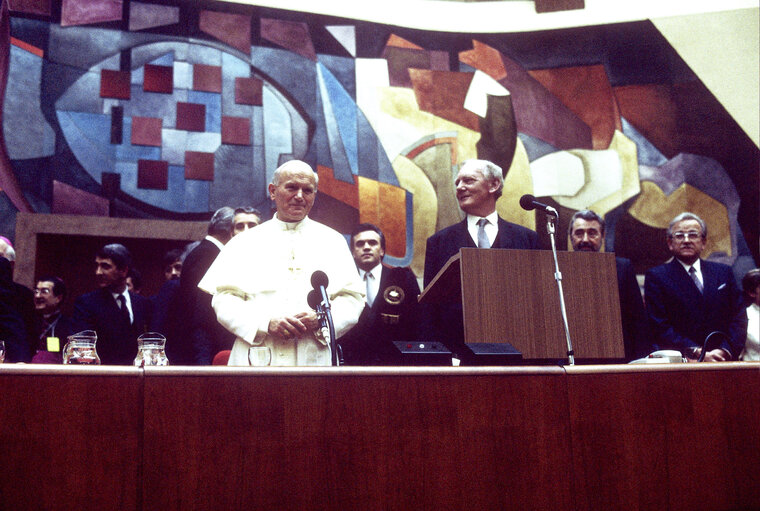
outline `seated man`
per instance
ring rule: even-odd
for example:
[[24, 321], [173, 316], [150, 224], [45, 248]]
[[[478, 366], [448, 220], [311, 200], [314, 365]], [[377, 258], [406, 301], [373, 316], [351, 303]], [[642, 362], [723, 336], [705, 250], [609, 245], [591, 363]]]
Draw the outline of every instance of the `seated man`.
[[94, 330], [98, 334], [97, 351], [103, 365], [132, 365], [137, 353], [137, 337], [146, 332], [152, 318], [152, 308], [150, 300], [127, 290], [126, 278], [132, 263], [131, 255], [125, 246], [118, 244], [110, 244], [100, 248], [95, 257], [95, 274], [98, 290], [79, 296], [74, 303], [73, 319], [77, 330]]
[[66, 287], [64, 282], [61, 278], [54, 276], [43, 276], [37, 280], [34, 292], [34, 303], [38, 318], [37, 329], [35, 333], [37, 341], [32, 363], [62, 363], [62, 357], [61, 350], [67, 341], [67, 337], [78, 332], [72, 319], [62, 313], [61, 308], [66, 297]]
[[336, 337], [340, 336], [356, 323], [364, 304], [364, 292], [343, 236], [329, 227], [312, 220], [307, 216], [313, 206], [317, 191], [317, 175], [307, 163], [293, 159], [280, 166], [274, 173], [269, 189], [270, 197], [276, 203], [276, 214], [272, 219], [235, 237], [226, 245], [199, 284], [200, 288], [214, 295], [212, 303], [218, 319], [236, 338], [228, 365], [269, 365], [282, 366], [331, 365], [331, 351], [322, 333], [316, 313], [309, 306], [307, 297], [312, 288], [311, 279], [315, 271], [323, 271], [328, 277], [327, 293], [330, 297]]
[[391, 364], [397, 360], [396, 348], [392, 345], [392, 341], [411, 341], [417, 339], [419, 286], [415, 274], [407, 267], [392, 267], [381, 264], [385, 253], [385, 236], [376, 225], [365, 223], [359, 225], [353, 230], [350, 243], [352, 254], [360, 275], [367, 287], [366, 303], [357, 324], [337, 341], [343, 349], [346, 365], [380, 365]]
[[[646, 356], [649, 345], [648, 319], [644, 307], [640, 290], [631, 261], [627, 259], [616, 257], [616, 264], [625, 357], [629, 361]], [[574, 251], [600, 252], [605, 233], [605, 220], [591, 210], [582, 210], [575, 213], [570, 220], [569, 229], [569, 236]]]
[[677, 350], [692, 361], [699, 358], [705, 338], [713, 332], [722, 332], [713, 338], [704, 357], [704, 361], [724, 361], [736, 359], [742, 351], [747, 331], [747, 317], [733, 272], [729, 266], [700, 259], [707, 237], [707, 227], [704, 221], [693, 213], [684, 212], [673, 218], [667, 230], [667, 244], [674, 259], [669, 262], [651, 269], [646, 273], [645, 288], [646, 307], [650, 318], [654, 344], [649, 351], [664, 349]]

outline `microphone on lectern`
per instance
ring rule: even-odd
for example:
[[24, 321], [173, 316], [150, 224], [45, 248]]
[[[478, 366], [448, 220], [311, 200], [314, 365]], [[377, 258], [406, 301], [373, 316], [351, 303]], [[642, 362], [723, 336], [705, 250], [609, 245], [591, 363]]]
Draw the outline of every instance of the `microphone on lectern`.
[[536, 200], [535, 196], [528, 194], [524, 194], [520, 199], [519, 203], [522, 208], [528, 211], [539, 209], [543, 211], [547, 214], [554, 216], [556, 218], [558, 218], [558, 213], [556, 209], [546, 204], [540, 202]]

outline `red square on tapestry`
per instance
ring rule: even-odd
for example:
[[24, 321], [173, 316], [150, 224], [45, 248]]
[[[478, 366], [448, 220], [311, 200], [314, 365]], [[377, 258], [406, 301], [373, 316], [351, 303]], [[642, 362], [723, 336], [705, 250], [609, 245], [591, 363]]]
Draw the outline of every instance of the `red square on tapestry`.
[[176, 117], [176, 129], [181, 130], [205, 132], [205, 105], [193, 103], [177, 102], [176, 107], [177, 114]]
[[137, 187], [141, 189], [148, 189], [167, 190], [168, 186], [168, 161], [146, 160], [138, 160], [138, 166]]
[[262, 80], [254, 78], [239, 77], [235, 79], [235, 102], [238, 104], [242, 104], [258, 106], [262, 106], [262, 88], [263, 84]]
[[173, 92], [173, 67], [169, 66], [163, 66], [147, 64], [144, 67], [144, 77], [143, 90], [147, 92], [165, 93], [170, 94]]
[[193, 90], [218, 93], [222, 93], [222, 70], [220, 66], [216, 66], [200, 64], [193, 64]]
[[139, 145], [160, 147], [162, 144], [162, 118], [132, 117], [131, 134], [131, 144], [135, 145]]
[[130, 71], [119, 71], [103, 69], [101, 70], [100, 93], [100, 97], [107, 98], [126, 99], [130, 99]]
[[250, 145], [250, 126], [251, 122], [249, 118], [241, 117], [235, 117], [223, 116], [221, 121], [222, 141], [223, 144], [243, 145]]
[[193, 151], [185, 151], [185, 178], [199, 180], [213, 181], [214, 177], [214, 153], [199, 152]]

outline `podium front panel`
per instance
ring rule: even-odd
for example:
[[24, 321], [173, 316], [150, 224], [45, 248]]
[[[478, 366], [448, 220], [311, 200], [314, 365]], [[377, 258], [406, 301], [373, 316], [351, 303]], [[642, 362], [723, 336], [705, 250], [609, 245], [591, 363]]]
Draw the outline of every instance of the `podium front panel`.
[[[461, 292], [464, 318], [464, 338], [466, 343], [483, 342], [508, 342], [520, 350], [525, 359], [562, 359], [567, 357], [567, 344], [561, 312], [558, 287], [555, 278], [552, 251], [496, 249], [463, 249], [460, 253]], [[622, 359], [624, 354], [614, 253], [558, 252], [558, 258], [571, 338], [576, 358], [605, 359]]]

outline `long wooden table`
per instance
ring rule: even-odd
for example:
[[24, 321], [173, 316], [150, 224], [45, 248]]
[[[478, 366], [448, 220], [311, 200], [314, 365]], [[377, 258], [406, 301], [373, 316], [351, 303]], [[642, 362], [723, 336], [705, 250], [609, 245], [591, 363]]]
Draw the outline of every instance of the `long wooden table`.
[[0, 509], [119, 509], [127, 510], [246, 509], [474, 509], [760, 509], [760, 398], [760, 364], [728, 363], [695, 365], [460, 368], [136, 368], [0, 365]]

